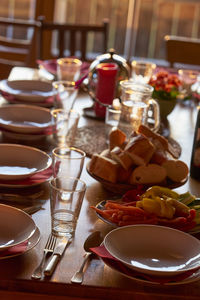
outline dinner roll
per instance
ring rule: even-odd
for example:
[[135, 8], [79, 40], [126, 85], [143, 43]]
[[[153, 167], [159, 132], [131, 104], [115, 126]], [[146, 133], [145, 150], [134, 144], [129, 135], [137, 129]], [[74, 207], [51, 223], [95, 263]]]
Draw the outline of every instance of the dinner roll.
[[101, 156], [97, 154], [94, 154], [91, 159], [89, 166], [89, 171], [95, 175], [103, 179], [113, 183], [116, 183], [117, 179], [117, 175], [118, 169], [119, 166], [117, 162], [104, 156]]
[[128, 154], [131, 158], [134, 164], [137, 165], [143, 165], [147, 164], [150, 160], [155, 150], [155, 148], [153, 144], [145, 137], [141, 135], [137, 135], [137, 136], [132, 137], [127, 145], [124, 150], [124, 152]]
[[175, 182], [180, 182], [187, 178], [189, 171], [188, 167], [183, 161], [179, 160], [169, 160], [167, 161], [166, 161], [161, 165], [165, 168], [167, 175], [168, 178]]
[[156, 184], [160, 183], [164, 181], [166, 177], [166, 172], [165, 168], [159, 165], [155, 164], [148, 164], [150, 165], [136, 167], [132, 173], [130, 177], [130, 183], [133, 184]]
[[118, 147], [116, 147], [110, 151], [112, 159], [119, 163], [125, 170], [131, 169], [129, 168], [133, 165], [133, 161], [129, 155], [120, 148]]
[[112, 130], [109, 135], [109, 146], [111, 151], [115, 146], [117, 146], [121, 147], [124, 143], [126, 140], [126, 134], [122, 131], [120, 129], [116, 128], [117, 129]]

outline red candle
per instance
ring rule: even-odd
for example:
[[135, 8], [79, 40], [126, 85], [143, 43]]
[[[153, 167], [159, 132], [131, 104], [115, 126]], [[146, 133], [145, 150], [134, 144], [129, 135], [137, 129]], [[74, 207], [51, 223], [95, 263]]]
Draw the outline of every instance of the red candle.
[[[115, 95], [116, 82], [118, 67], [118, 65], [114, 63], [102, 63], [97, 66], [97, 78], [96, 97], [100, 102], [111, 105]], [[106, 107], [99, 104], [99, 103], [95, 102], [94, 108], [96, 116], [101, 117], [105, 117]]]

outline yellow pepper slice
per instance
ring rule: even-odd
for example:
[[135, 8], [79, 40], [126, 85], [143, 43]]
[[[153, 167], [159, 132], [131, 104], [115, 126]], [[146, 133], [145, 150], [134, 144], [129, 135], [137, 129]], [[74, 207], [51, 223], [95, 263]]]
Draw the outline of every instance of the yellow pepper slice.
[[179, 194], [175, 192], [168, 188], [164, 187], [157, 186], [153, 186], [149, 188], [141, 197], [153, 198], [157, 196], [159, 197], [163, 197], [163, 195], [164, 195], [171, 198], [176, 199], [180, 198], [179, 197]]

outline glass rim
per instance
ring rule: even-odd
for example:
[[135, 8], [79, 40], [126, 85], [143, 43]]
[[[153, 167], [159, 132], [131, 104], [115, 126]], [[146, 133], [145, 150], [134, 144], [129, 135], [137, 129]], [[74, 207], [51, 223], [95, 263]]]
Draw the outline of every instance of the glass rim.
[[[85, 192], [87, 187], [86, 183], [83, 180], [76, 177], [68, 176], [60, 176], [52, 178], [49, 182], [50, 187], [55, 190], [61, 192], [76, 193], [81, 192]], [[61, 188], [55, 187], [57, 186], [52, 183], [55, 183], [57, 179], [63, 179], [66, 181], [64, 182], [71, 180], [75, 181], [73, 182], [81, 183], [82, 185], [83, 186], [78, 189], [73, 190], [68, 188]]]
[[57, 64], [61, 65], [67, 63], [73, 65], [81, 66], [82, 65], [82, 61], [80, 59], [71, 57], [64, 57], [66, 58], [61, 58], [57, 59]]
[[[132, 79], [126, 79], [128, 80], [124, 80], [120, 81], [120, 85], [121, 87], [127, 89], [125, 88], [138, 87], [142, 88], [137, 91], [141, 93], [148, 92], [153, 92], [153, 88], [154, 89], [151, 85], [144, 83], [137, 82]], [[143, 91], [142, 89], [143, 87]]]
[[[55, 147], [52, 151], [52, 154], [57, 157], [62, 157], [66, 159], [75, 159], [73, 160], [78, 159], [76, 160], [81, 159], [82, 159], [86, 157], [86, 153], [82, 150], [78, 148], [74, 147], [61, 146], [57, 146], [59, 147]], [[57, 150], [60, 149], [67, 149], [72, 150], [81, 154], [83, 155], [80, 157], [69, 157], [65, 154], [59, 154], [55, 152]]]
[[71, 115], [72, 112], [72, 117], [74, 118], [78, 117], [79, 119], [80, 117], [81, 116], [79, 112], [73, 109], [66, 110], [62, 108], [56, 108], [50, 111], [50, 112], [53, 117], [55, 117], [56, 112], [57, 113]]
[[131, 66], [136, 66], [137, 68], [137, 64], [140, 64], [140, 67], [151, 66], [154, 70], [157, 66], [155, 63], [143, 60], [134, 60], [131, 62]]
[[56, 90], [61, 84], [64, 88], [65, 86], [68, 87], [75, 88], [76, 86], [75, 81], [71, 80], [56, 80], [58, 81], [54, 81], [52, 84], [52, 85]]

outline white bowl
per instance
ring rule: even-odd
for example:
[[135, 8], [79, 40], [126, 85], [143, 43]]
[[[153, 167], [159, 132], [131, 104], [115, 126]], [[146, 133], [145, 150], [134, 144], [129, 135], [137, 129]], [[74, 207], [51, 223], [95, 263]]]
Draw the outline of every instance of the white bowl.
[[0, 127], [4, 128], [9, 131], [19, 133], [40, 133], [52, 125], [51, 114], [49, 109], [36, 106], [24, 105], [8, 105], [0, 107]]
[[196, 268], [200, 266], [200, 241], [194, 237], [184, 232], [167, 227], [152, 225], [134, 225], [117, 228], [107, 234], [104, 240], [104, 244], [108, 252], [114, 257], [129, 267], [140, 272], [152, 275], [161, 276], [173, 276]]
[[42, 171], [47, 169], [51, 165], [52, 161], [49, 155], [42, 151], [38, 149], [32, 147], [15, 144], [0, 144], [0, 180], [20, 180], [29, 177], [34, 174]]
[[0, 204], [0, 251], [4, 250], [8, 248], [21, 243], [25, 241], [31, 237], [34, 233], [36, 229], [36, 226], [32, 218], [26, 213], [21, 210], [11, 206]]
[[28, 102], [30, 101], [33, 102], [42, 102], [49, 98], [50, 97], [54, 96], [56, 92], [53, 88], [51, 83], [39, 80], [13, 80], [11, 81], [7, 80], [4, 80], [0, 81], [0, 91], [1, 91], [8, 94], [12, 96], [14, 96], [15, 99]]

